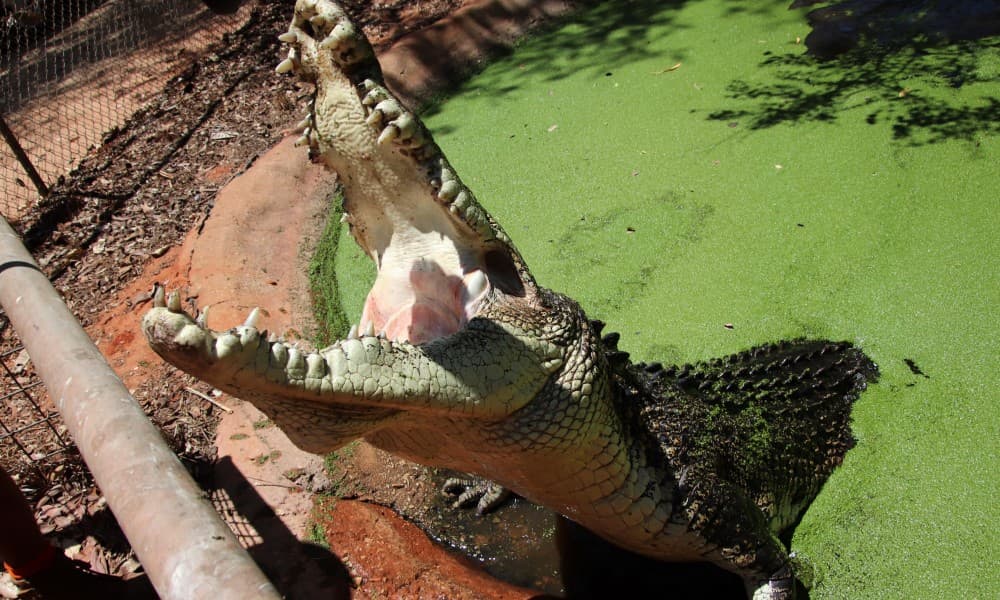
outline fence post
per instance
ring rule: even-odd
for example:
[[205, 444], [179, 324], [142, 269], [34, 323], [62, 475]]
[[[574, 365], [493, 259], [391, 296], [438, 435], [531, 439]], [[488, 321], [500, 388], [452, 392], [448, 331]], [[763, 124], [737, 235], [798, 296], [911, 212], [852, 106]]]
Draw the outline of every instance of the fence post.
[[0, 300], [76, 444], [160, 597], [166, 600], [191, 600], [209, 598], [215, 600], [276, 599], [280, 596], [218, 516], [194, 482], [76, 320], [4, 218], [0, 217]]
[[40, 175], [21, 146], [16, 136], [9, 127], [3, 115], [0, 115], [0, 133], [35, 186], [40, 195], [44, 197], [48, 195], [49, 189]]

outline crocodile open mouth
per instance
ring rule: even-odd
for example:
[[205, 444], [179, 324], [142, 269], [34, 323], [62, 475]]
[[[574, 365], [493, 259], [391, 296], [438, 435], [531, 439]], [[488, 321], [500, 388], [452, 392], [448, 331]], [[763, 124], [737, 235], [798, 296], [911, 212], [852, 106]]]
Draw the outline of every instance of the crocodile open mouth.
[[363, 335], [381, 335], [391, 340], [420, 344], [455, 333], [473, 318], [496, 290], [517, 295], [524, 292], [523, 269], [513, 245], [454, 172], [418, 116], [404, 106], [385, 86], [371, 46], [335, 2], [299, 2], [289, 31], [278, 37], [289, 45], [288, 58], [278, 65], [279, 73], [293, 70], [316, 85], [308, 116], [300, 125], [311, 156], [339, 174], [344, 190], [344, 218], [358, 244], [374, 260], [379, 274], [365, 302], [357, 332]]

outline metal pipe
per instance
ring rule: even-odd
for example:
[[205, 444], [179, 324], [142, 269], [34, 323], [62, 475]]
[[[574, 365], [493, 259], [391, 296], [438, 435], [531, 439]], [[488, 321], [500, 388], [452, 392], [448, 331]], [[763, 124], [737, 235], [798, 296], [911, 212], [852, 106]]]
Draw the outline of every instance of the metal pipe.
[[280, 596], [219, 517], [174, 454], [73, 316], [5, 219], [0, 216], [0, 300], [88, 466], [159, 595], [165, 600], [210, 598], [214, 600], [276, 599]]
[[49, 189], [20, 144], [16, 136], [9, 127], [2, 115], [0, 115], [0, 133], [12, 151], [18, 161], [35, 186], [40, 196], [44, 197], [48, 195]]

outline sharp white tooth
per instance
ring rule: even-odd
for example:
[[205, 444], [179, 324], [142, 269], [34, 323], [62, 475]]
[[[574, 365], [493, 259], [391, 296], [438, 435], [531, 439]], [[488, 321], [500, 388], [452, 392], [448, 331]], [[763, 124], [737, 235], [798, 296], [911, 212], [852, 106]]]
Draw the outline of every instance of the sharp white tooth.
[[280, 74], [286, 73], [290, 71], [294, 68], [294, 61], [290, 58], [286, 58], [277, 65], [275, 71]]
[[372, 321], [368, 321], [363, 331], [362, 335], [368, 337], [374, 336], [374, 325]]
[[477, 270], [466, 276], [465, 286], [469, 299], [474, 299], [479, 297], [488, 288], [488, 281], [484, 273], [479, 270]]
[[399, 129], [395, 125], [390, 125], [384, 129], [377, 139], [378, 144], [384, 145], [390, 142], [398, 137], [399, 133]]
[[354, 339], [357, 339], [358, 335], [358, 327], [355, 323], [355, 325], [352, 325], [346, 339], [350, 340]]
[[181, 301], [179, 292], [175, 290], [175, 291], [170, 292], [167, 296], [166, 304], [169, 311], [172, 312], [177, 313], [181, 312]]
[[288, 43], [293, 43], [297, 41], [297, 36], [295, 32], [291, 31], [286, 32], [281, 34], [277, 37], [281, 42]]
[[403, 110], [399, 103], [394, 98], [387, 98], [376, 105], [374, 110], [380, 112], [390, 120], [394, 120], [402, 114]]
[[329, 50], [335, 47], [341, 43], [341, 39], [333, 35], [329, 35], [324, 38], [319, 44], [319, 48], [324, 51]]
[[256, 308], [252, 309], [244, 323], [244, 327], [251, 328], [256, 328], [260, 318], [261, 312], [259, 308], [255, 307]]
[[297, 123], [295, 127], [295, 131], [306, 132], [310, 127], [311, 129], [312, 121], [311, 116], [307, 116]]
[[349, 221], [349, 216], [347, 213], [343, 213], [340, 219], [341, 224], [342, 223], [345, 223]]
[[207, 329], [207, 321], [210, 305], [206, 305], [201, 311], [198, 315], [196, 320], [196, 324], [203, 329]]
[[367, 116], [365, 120], [368, 125], [375, 127], [381, 124], [383, 117], [382, 112], [376, 109]]
[[294, 143], [294, 147], [299, 147], [304, 146], [309, 144], [309, 138], [306, 134], [298, 137]]
[[165, 298], [165, 288], [159, 284], [155, 284], [154, 288], [153, 299], [153, 307], [166, 307]]
[[438, 192], [438, 198], [447, 201], [453, 200], [461, 190], [461, 186], [457, 181], [453, 180], [443, 180], [440, 188]]

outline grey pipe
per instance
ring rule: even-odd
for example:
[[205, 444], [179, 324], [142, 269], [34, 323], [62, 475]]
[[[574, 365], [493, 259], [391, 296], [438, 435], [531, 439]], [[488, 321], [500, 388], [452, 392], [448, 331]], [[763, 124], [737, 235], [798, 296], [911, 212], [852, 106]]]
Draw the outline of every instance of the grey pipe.
[[200, 490], [73, 316], [7, 222], [0, 216], [0, 300], [83, 457], [159, 595], [165, 600], [210, 598], [214, 600], [275, 599], [281, 597], [212, 508]]

